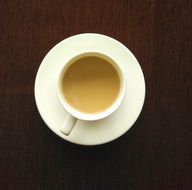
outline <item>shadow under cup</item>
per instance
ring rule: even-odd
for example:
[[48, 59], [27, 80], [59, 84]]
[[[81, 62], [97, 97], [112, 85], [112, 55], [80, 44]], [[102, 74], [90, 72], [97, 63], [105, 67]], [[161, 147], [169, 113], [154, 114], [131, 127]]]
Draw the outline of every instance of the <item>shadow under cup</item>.
[[66, 63], [61, 70], [59, 74], [57, 91], [60, 102], [63, 106], [66, 111], [74, 117], [79, 119], [91, 121], [101, 119], [106, 117], [113, 113], [117, 109], [121, 103], [123, 99], [125, 92], [125, 81], [124, 77], [123, 72], [119, 64], [113, 60], [110, 56], [99, 52], [85, 52], [75, 56]]

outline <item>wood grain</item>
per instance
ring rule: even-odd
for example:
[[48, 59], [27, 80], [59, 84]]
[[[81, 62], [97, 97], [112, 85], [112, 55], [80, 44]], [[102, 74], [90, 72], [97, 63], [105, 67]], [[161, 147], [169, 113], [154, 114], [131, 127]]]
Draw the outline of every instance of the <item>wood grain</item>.
[[[163, 1], [157, 0], [109, 0], [70, 0], [58, 1], [42, 0], [24, 1], [0, 0], [0, 110], [1, 125], [0, 130], [0, 189], [5, 190], [48, 189], [83, 190], [117, 190], [123, 189], [136, 190], [184, 190], [192, 189], [192, 48], [192, 1], [188, 0]], [[83, 147], [71, 144], [62, 140], [56, 136], [48, 129], [38, 113], [34, 99], [33, 91], [35, 75], [43, 57], [55, 44], [67, 37], [84, 32], [94, 32], [108, 35], [124, 43], [135, 55], [138, 59], [144, 72], [147, 88], [146, 101], [141, 115], [131, 130], [118, 140], [102, 146], [92, 147]]]

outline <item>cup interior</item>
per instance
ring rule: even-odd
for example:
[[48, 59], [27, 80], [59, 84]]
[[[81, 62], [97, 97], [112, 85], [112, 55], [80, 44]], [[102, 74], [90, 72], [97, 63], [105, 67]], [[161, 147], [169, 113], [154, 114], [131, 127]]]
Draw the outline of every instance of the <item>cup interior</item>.
[[[121, 66], [117, 63], [109, 56], [104, 54], [105, 53], [97, 52], [84, 52], [75, 56], [68, 60], [68, 62], [64, 64], [63, 68], [60, 71], [58, 79], [57, 88], [57, 92], [60, 102], [63, 106], [67, 112], [73, 116], [79, 119], [84, 120], [92, 121], [101, 119], [106, 117], [113, 113], [119, 106], [121, 103], [123, 99], [125, 92], [125, 80]], [[88, 113], [82, 112], [79, 110], [78, 110], [69, 104], [65, 99], [62, 87], [62, 80], [65, 73], [67, 71], [71, 64], [72, 64], [76, 61], [81, 58], [85, 57], [88, 56], [95, 56], [104, 59], [113, 65], [113, 66], [117, 72], [120, 80], [120, 88], [119, 93], [116, 99], [113, 104], [104, 110], [100, 112], [96, 113]]]

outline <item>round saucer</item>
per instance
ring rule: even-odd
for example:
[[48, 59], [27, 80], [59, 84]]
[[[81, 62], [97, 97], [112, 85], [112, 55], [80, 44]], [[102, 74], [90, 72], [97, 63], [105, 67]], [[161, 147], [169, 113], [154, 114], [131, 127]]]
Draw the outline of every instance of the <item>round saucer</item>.
[[[84, 145], [96, 145], [106, 143], [119, 137], [125, 133], [134, 123], [138, 117], [142, 109], [145, 97], [145, 82], [142, 70], [138, 62], [134, 56], [123, 44], [112, 38], [104, 35], [91, 33], [84, 33], [86, 34], [81, 34], [70, 37], [60, 42], [50, 50], [43, 60], [37, 72], [35, 83], [35, 100], [40, 114], [47, 126], [56, 134], [62, 138], [73, 143]], [[115, 113], [104, 119], [97, 121], [89, 121], [78, 120], [73, 130], [69, 136], [66, 136], [60, 132], [60, 128], [65, 120], [67, 113], [58, 100], [56, 89], [56, 82], [59, 70], [68, 59], [73, 57], [79, 50], [85, 51], [90, 50], [101, 51], [109, 55], [121, 64], [126, 78], [126, 93], [122, 103]]]

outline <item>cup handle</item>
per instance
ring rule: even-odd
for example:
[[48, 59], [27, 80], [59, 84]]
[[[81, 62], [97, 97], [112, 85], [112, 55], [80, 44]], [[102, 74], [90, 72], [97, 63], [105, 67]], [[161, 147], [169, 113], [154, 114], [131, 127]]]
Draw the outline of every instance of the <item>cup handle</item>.
[[60, 132], [67, 136], [70, 134], [74, 127], [77, 121], [77, 118], [73, 117], [72, 115], [68, 114], [64, 122], [61, 127]]

